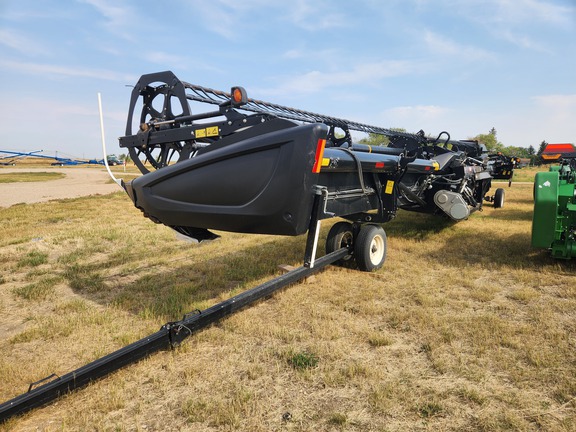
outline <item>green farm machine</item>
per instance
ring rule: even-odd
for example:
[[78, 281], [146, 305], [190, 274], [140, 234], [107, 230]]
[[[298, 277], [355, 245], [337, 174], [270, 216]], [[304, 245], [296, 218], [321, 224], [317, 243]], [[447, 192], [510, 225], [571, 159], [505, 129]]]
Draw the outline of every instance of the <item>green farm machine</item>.
[[576, 258], [576, 148], [571, 144], [571, 151], [563, 154], [559, 165], [551, 166], [548, 172], [541, 172], [536, 174], [534, 185], [534, 209], [532, 229], [532, 246], [536, 248], [543, 248], [550, 249], [554, 258], [565, 259]]

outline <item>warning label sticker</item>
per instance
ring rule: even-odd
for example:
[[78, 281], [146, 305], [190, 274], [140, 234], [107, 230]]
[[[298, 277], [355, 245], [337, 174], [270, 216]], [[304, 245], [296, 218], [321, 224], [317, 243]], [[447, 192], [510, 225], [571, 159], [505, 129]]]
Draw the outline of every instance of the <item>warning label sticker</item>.
[[219, 130], [218, 126], [210, 126], [212, 127], [208, 127], [201, 129], [199, 129], [195, 131], [195, 137], [197, 138], [201, 138], [218, 136], [219, 134]]
[[386, 184], [385, 191], [386, 194], [392, 194], [394, 189], [394, 181], [390, 180], [388, 180]]

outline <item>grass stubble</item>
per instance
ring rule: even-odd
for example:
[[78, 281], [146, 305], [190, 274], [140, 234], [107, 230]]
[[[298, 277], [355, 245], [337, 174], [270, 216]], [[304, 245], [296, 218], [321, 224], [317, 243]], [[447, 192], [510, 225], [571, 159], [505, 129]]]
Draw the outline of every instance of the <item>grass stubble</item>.
[[[433, 216], [403, 212], [385, 227], [388, 235], [388, 257], [384, 268], [372, 274], [332, 266], [316, 276], [313, 282], [295, 285], [191, 337], [178, 349], [161, 352], [42, 408], [0, 426], [0, 430], [75, 430], [338, 431], [472, 430], [576, 431], [576, 263], [553, 261], [546, 252], [530, 249], [532, 185], [517, 184], [507, 189], [506, 207], [495, 210], [489, 205], [457, 225]], [[197, 246], [176, 240], [170, 230], [145, 220], [122, 193], [110, 195], [0, 208], [3, 233], [0, 242], [0, 399], [4, 401], [25, 391], [28, 384], [53, 373], [63, 374], [157, 330], [163, 323], [180, 318], [183, 313], [204, 308], [278, 275], [278, 264], [300, 265], [305, 239], [223, 233], [221, 240]], [[332, 222], [323, 223], [323, 237]]]

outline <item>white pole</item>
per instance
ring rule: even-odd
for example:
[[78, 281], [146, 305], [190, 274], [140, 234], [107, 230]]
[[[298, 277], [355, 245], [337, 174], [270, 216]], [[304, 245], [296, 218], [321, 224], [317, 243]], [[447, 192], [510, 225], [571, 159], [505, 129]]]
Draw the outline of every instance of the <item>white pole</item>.
[[103, 119], [103, 115], [101, 99], [101, 95], [102, 94], [98, 93], [98, 103], [99, 107], [100, 123], [102, 142], [102, 147], [104, 160], [104, 164], [110, 176], [113, 180], [115, 182], [122, 188], [122, 180], [115, 177], [111, 171], [107, 159], [107, 154], [105, 140], [104, 124]]

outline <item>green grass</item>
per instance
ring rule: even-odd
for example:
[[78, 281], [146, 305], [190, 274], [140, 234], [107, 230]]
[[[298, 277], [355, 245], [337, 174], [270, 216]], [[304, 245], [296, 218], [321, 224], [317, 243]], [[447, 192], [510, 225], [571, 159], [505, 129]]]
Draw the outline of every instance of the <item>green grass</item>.
[[19, 259], [17, 263], [17, 267], [34, 267], [39, 266], [48, 262], [48, 253], [44, 252], [36, 251], [30, 251], [24, 256]]
[[536, 173], [543, 171], [549, 171], [549, 165], [540, 165], [542, 166], [527, 167], [519, 169], [514, 169], [513, 182], [533, 182], [535, 177]]
[[294, 353], [289, 356], [287, 361], [294, 369], [298, 370], [302, 370], [314, 368], [318, 365], [319, 359], [315, 354], [307, 352], [297, 352], [299, 353]]
[[40, 182], [61, 179], [65, 177], [65, 174], [57, 172], [13, 172], [11, 173], [0, 173], [0, 183], [30, 182]]
[[54, 286], [61, 281], [59, 277], [50, 277], [41, 279], [37, 282], [25, 285], [21, 287], [14, 289], [14, 293], [18, 296], [24, 299], [29, 300], [44, 300], [49, 299], [54, 297], [55, 293]]

